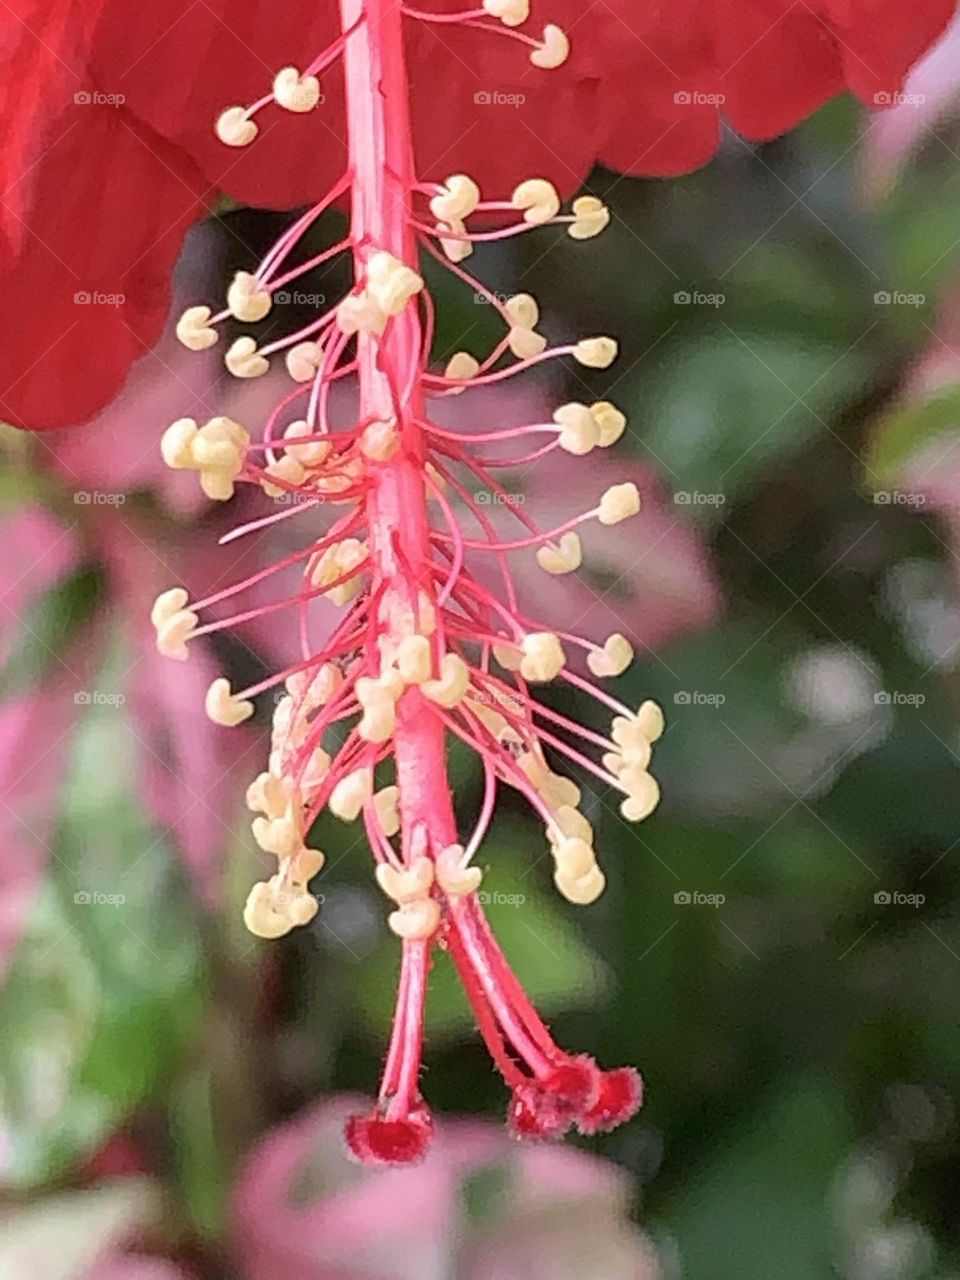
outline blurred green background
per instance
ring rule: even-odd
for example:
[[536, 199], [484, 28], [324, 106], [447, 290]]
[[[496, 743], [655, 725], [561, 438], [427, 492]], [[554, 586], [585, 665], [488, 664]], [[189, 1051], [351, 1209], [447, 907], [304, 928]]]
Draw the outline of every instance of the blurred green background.
[[[648, 1101], [632, 1125], [590, 1145], [631, 1173], [636, 1217], [656, 1243], [664, 1275], [699, 1280], [948, 1280], [960, 1274], [960, 1159], [955, 1101], [960, 1091], [960, 707], [956, 537], [960, 522], [960, 352], [955, 322], [960, 286], [960, 128], [943, 120], [879, 192], [867, 123], [852, 104], [839, 101], [784, 141], [757, 150], [729, 135], [719, 157], [698, 175], [658, 184], [596, 172], [589, 183], [617, 212], [607, 236], [579, 247], [538, 239], [478, 253], [471, 264], [493, 289], [527, 289], [543, 301], [545, 333], [612, 332], [623, 338], [620, 364], [588, 382], [631, 415], [621, 446], [654, 485], [666, 533], [690, 534], [700, 576], [676, 586], [678, 619], [671, 616], [672, 554], [658, 558], [654, 586], [612, 577], [639, 620], [654, 592], [663, 635], [619, 683], [625, 701], [660, 700], [670, 726], [654, 757], [664, 803], [639, 829], [622, 824], [608, 795], [587, 799], [609, 888], [596, 906], [578, 911], [553, 893], [536, 824], [508, 797], [482, 855], [489, 889], [524, 899], [489, 911], [506, 950], [563, 1043], [642, 1068]], [[9, 1210], [129, 1167], [147, 1171], [166, 1191], [157, 1245], [206, 1277], [230, 1276], [225, 1209], [238, 1161], [259, 1135], [323, 1094], [373, 1090], [388, 1032], [397, 956], [363, 846], [328, 819], [316, 835], [331, 856], [318, 921], [279, 945], [251, 945], [237, 918], [255, 868], [236, 791], [220, 832], [227, 902], [202, 906], [170, 832], [140, 803], [135, 744], [123, 706], [71, 707], [65, 774], [30, 799], [51, 820], [51, 856], [16, 941], [0, 996], [0, 1158]], [[66, 522], [84, 546], [77, 565], [37, 600], [9, 645], [2, 690], [8, 702], [56, 677], [56, 654], [77, 645], [95, 666], [90, 688], [118, 688], [130, 661], [120, 596], [68, 480], [45, 444], [5, 437], [4, 519], [36, 503]], [[505, 1099], [442, 957], [430, 999], [425, 1092], [439, 1111], [501, 1117]], [[437, 353], [490, 343], [495, 321], [466, 291], [431, 276], [443, 308]], [[283, 219], [232, 209], [204, 230], [219, 272], [244, 267], [238, 239], [266, 250]], [[161, 547], [168, 515], [147, 489], [129, 496], [122, 517]], [[76, 911], [76, 890], [121, 886], [127, 908]], [[476, 767], [457, 754], [453, 771], [464, 814], [479, 797]], [[214, 518], [178, 515], [182, 536], [196, 542]], [[319, 241], [335, 235], [333, 216], [316, 229]], [[527, 592], [553, 588], [530, 575]]]

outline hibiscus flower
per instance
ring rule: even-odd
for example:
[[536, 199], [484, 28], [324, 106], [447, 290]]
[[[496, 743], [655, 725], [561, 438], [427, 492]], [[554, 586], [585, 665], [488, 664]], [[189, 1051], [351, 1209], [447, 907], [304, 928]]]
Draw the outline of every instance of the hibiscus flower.
[[[113, 396], [133, 362], [156, 342], [169, 306], [169, 276], [189, 224], [206, 213], [221, 193], [256, 207], [288, 209], [319, 199], [345, 167], [345, 109], [341, 72], [335, 65], [323, 79], [321, 100], [306, 120], [276, 112], [264, 126], [270, 143], [237, 153], [220, 146], [209, 123], [225, 105], [257, 98], [267, 69], [287, 66], [305, 48], [324, 48], [339, 35], [335, 0], [290, 0], [281, 22], [266, 0], [215, 0], [187, 7], [169, 0], [138, 6], [122, 0], [13, 0], [0, 9], [0, 268], [10, 317], [0, 354], [0, 418], [37, 429], [85, 422]], [[772, 138], [848, 87], [870, 106], [892, 103], [909, 67], [944, 27], [954, 9], [950, 0], [814, 0], [679, 0], [671, 5], [620, 0], [593, 6], [555, 0], [547, 17], [573, 37], [568, 63], [549, 74], [530, 64], [525, 43], [451, 22], [409, 22], [407, 34], [416, 163], [422, 181], [441, 181], [454, 162], [489, 189], [506, 189], [521, 176], [536, 172], [569, 193], [598, 161], [628, 174], [660, 176], [688, 172], [709, 160], [719, 142], [721, 114], [748, 140]], [[463, 0], [430, 0], [431, 17], [463, 12]]]

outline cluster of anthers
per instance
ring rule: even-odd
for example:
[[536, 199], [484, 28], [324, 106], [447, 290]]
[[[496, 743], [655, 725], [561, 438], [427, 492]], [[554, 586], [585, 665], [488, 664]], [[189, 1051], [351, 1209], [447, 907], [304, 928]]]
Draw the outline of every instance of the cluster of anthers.
[[[256, 114], [270, 105], [304, 113], [320, 101], [319, 73], [339, 56], [344, 60], [350, 159], [348, 170], [326, 197], [292, 223], [252, 273], [240, 272], [229, 287], [224, 310], [191, 306], [176, 325], [179, 339], [194, 351], [211, 347], [228, 317], [253, 325], [269, 316], [274, 293], [344, 250], [352, 254], [355, 281], [349, 292], [299, 331], [265, 343], [242, 335], [226, 350], [225, 365], [237, 378], [261, 377], [281, 355], [293, 385], [267, 419], [259, 439], [229, 418], [175, 421], [162, 438], [167, 464], [196, 471], [207, 496], [226, 501], [240, 482], [283, 500], [282, 509], [231, 532], [230, 539], [321, 508], [332, 513], [323, 536], [247, 580], [192, 603], [180, 586], [161, 594], [152, 613], [160, 652], [184, 660], [189, 641], [271, 612], [292, 611], [298, 620], [302, 656], [297, 663], [240, 692], [218, 678], [207, 693], [206, 711], [218, 725], [236, 726], [253, 714], [255, 696], [277, 689], [269, 761], [247, 792], [256, 844], [279, 860], [276, 874], [251, 892], [244, 918], [254, 934], [273, 939], [312, 919], [318, 906], [307, 886], [325, 859], [305, 841], [321, 809], [346, 823], [363, 820], [402, 955], [395, 1021], [377, 1106], [348, 1124], [347, 1143], [358, 1159], [391, 1164], [418, 1159], [429, 1141], [432, 1120], [419, 1092], [425, 990], [434, 946], [452, 956], [494, 1062], [512, 1091], [509, 1124], [519, 1138], [612, 1129], [640, 1105], [641, 1079], [631, 1067], [602, 1071], [591, 1058], [561, 1050], [528, 1000], [495, 940], [477, 896], [484, 872], [475, 860], [502, 784], [521, 792], [544, 825], [558, 889], [571, 903], [591, 904], [605, 887], [577, 783], [557, 766], [564, 759], [621, 797], [620, 812], [632, 823], [650, 815], [660, 795], [647, 766], [664, 720], [655, 703], [629, 708], [575, 670], [574, 653], [598, 679], [620, 675], [634, 656], [627, 638], [613, 634], [601, 645], [542, 625], [519, 604], [509, 562], [511, 553], [533, 553], [545, 574], [574, 573], [583, 558], [579, 530], [594, 521], [612, 526], [638, 513], [641, 499], [632, 482], [612, 486], [583, 514], [542, 532], [518, 503], [503, 506], [518, 523], [517, 538], [501, 538], [476, 491], [505, 496], [495, 473], [561, 450], [578, 457], [614, 444], [626, 428], [624, 415], [610, 402], [564, 404], [551, 420], [478, 434], [443, 429], [428, 417], [426, 401], [505, 381], [548, 360], [570, 357], [588, 368], [606, 369], [618, 354], [611, 337], [590, 337], [551, 349], [538, 330], [538, 303], [526, 293], [501, 301], [461, 267], [476, 244], [563, 223], [574, 240], [598, 235], [611, 216], [600, 200], [583, 195], [565, 215], [553, 184], [538, 177], [521, 182], [507, 199], [486, 199], [470, 176], [457, 173], [441, 183], [418, 181], [413, 169], [402, 30], [404, 20], [459, 23], [526, 42], [536, 68], [559, 67], [569, 52], [567, 37], [552, 25], [538, 41], [514, 30], [528, 18], [529, 0], [485, 0], [481, 9], [441, 16], [396, 5], [395, 0], [341, 0], [342, 36], [303, 70], [281, 69], [269, 94], [248, 107], [229, 107], [215, 124], [223, 143], [243, 147], [257, 136]], [[430, 365], [435, 310], [418, 268], [421, 247], [495, 308], [504, 323], [503, 338], [483, 360], [461, 350], [437, 373]], [[473, 748], [483, 764], [484, 789], [476, 824], [461, 842], [446, 773], [446, 744], [451, 735]], [[576, 723], [536, 698], [535, 687], [553, 680], [593, 697], [614, 715], [608, 737]], [[348, 238], [295, 266], [289, 260], [322, 211], [350, 192], [352, 215]], [[292, 567], [299, 585], [293, 595], [228, 616], [214, 607]], [[347, 378], [359, 393], [352, 427], [334, 430], [329, 415], [331, 387]], [[320, 597], [344, 612], [317, 644], [311, 639]], [[503, 591], [491, 591], [471, 567], [490, 557]]]

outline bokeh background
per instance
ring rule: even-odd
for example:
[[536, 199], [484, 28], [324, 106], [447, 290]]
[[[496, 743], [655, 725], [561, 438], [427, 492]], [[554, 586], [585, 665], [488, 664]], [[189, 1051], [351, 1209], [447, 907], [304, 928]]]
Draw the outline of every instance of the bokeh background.
[[[554, 231], [478, 252], [472, 262], [490, 288], [540, 297], [546, 333], [613, 332], [624, 342], [614, 370], [455, 404], [467, 423], [513, 422], [546, 394], [607, 393], [631, 415], [619, 453], [511, 477], [511, 492], [549, 523], [627, 471], [644, 491], [643, 516], [592, 544], [579, 584], [521, 574], [545, 610], [601, 637], [617, 625], [639, 639], [639, 660], [621, 682], [626, 702], [657, 697], [670, 725], [655, 757], [664, 804], [639, 830], [621, 823], [610, 795], [588, 797], [610, 888], [598, 905], [579, 911], [554, 895], [537, 826], [508, 797], [483, 854], [491, 915], [505, 948], [564, 1043], [643, 1068], [648, 1102], [636, 1122], [583, 1150], [518, 1149], [502, 1133], [503, 1096], [441, 956], [430, 997], [425, 1091], [445, 1119], [437, 1149], [420, 1170], [372, 1176], [344, 1162], [337, 1132], [350, 1095], [372, 1090], [388, 1031], [397, 956], [362, 842], [330, 820], [317, 833], [330, 855], [315, 924], [278, 944], [257, 944], [239, 926], [239, 907], [259, 869], [241, 797], [263, 754], [266, 720], [226, 733], [205, 721], [201, 693], [220, 670], [244, 679], [280, 661], [292, 638], [264, 622], [179, 666], [155, 657], [147, 615], [154, 595], [175, 581], [204, 592], [267, 563], [288, 545], [288, 529], [218, 548], [238, 512], [263, 513], [262, 494], [225, 513], [200, 499], [192, 478], [163, 472], [156, 447], [164, 424], [186, 413], [258, 418], [272, 391], [219, 380], [216, 356], [190, 356], [167, 337], [92, 427], [36, 440], [4, 430], [0, 514], [0, 857], [0, 1277], [4, 1280], [268, 1280], [293, 1274], [312, 1280], [744, 1280], [955, 1280], [960, 1274], [960, 1038], [960, 601], [960, 34], [955, 28], [914, 73], [898, 106], [874, 115], [839, 100], [779, 143], [756, 149], [728, 134], [718, 158], [692, 177], [656, 183], [596, 172], [588, 185], [617, 211], [609, 233], [580, 247]], [[253, 261], [283, 227], [282, 217], [228, 208], [192, 234], [178, 270], [181, 306]], [[437, 355], [486, 348], [497, 329], [489, 307], [441, 276]], [[475, 765], [456, 754], [452, 771], [465, 813], [479, 794]], [[337, 295], [334, 270], [302, 283], [303, 294]], [[340, 230], [332, 214], [315, 231], [328, 244]]]

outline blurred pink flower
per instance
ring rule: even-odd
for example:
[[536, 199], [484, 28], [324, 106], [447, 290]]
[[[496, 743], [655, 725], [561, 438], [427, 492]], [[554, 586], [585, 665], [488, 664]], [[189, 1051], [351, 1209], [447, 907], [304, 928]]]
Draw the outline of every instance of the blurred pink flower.
[[[27, 920], [27, 913], [47, 862], [56, 823], [56, 810], [52, 803], [65, 769], [69, 732], [75, 713], [73, 698], [80, 656], [72, 652], [49, 655], [49, 670], [41, 685], [13, 690], [0, 706], [0, 836], [3, 852], [0, 862], [0, 980]], [[7, 578], [0, 583], [0, 663], [5, 664], [28, 629], [25, 617], [50, 589], [66, 578], [79, 562], [78, 546], [73, 532], [41, 507], [27, 506], [0, 520]]]
[[450, 1275], [462, 1280], [573, 1280], [602, 1276], [606, 1280], [657, 1280], [662, 1275], [650, 1242], [628, 1222], [628, 1179], [613, 1164], [573, 1149], [514, 1143], [499, 1126], [468, 1120], [439, 1121], [431, 1150], [421, 1165], [386, 1171], [369, 1171], [348, 1160], [343, 1148], [342, 1127], [357, 1100], [339, 1098], [306, 1111], [262, 1140], [241, 1172], [233, 1197], [235, 1256], [244, 1280], [415, 1280]]

